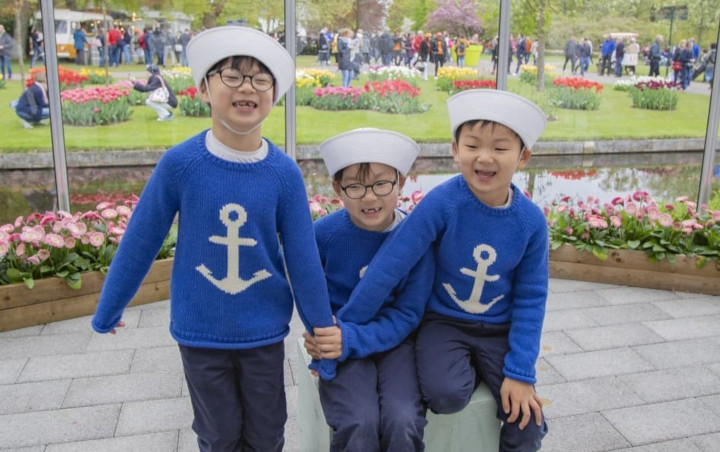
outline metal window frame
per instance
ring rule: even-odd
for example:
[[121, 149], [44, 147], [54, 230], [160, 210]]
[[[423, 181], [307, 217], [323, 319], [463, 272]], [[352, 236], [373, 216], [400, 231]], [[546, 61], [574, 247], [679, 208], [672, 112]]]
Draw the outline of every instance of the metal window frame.
[[[64, 133], [60, 97], [58, 66], [54, 20], [42, 20], [43, 28], [48, 88], [48, 96], [50, 107], [50, 123], [55, 182], [59, 209], [70, 212], [69, 189]], [[698, 203], [707, 203], [711, 193], [712, 175], [718, 139], [718, 123], [720, 119], [720, 90], [717, 83], [720, 78], [720, 65], [716, 64], [714, 70], [714, 86], [711, 95], [698, 194]], [[295, 103], [295, 89], [294, 84], [286, 94], [285, 111], [285, 152], [294, 159], [296, 158], [296, 127], [297, 113]], [[285, 45], [295, 60], [296, 46], [296, 15], [295, 0], [285, 0]], [[507, 71], [500, 70], [501, 62], [507, 62], [509, 54], [509, 39], [499, 39], [498, 68], [496, 78], [497, 88], [503, 90], [507, 88]], [[500, 4], [499, 30], [498, 36], [510, 36], [511, 0], [499, 0]], [[52, 0], [40, 0], [42, 18], [54, 16], [54, 6]], [[715, 43], [720, 45], [720, 22]]]

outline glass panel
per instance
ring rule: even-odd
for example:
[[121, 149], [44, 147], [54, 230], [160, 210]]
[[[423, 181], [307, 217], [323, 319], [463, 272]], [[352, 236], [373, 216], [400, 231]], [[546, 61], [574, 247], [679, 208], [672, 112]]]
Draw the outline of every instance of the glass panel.
[[[18, 216], [26, 216], [35, 211], [53, 210], [57, 205], [57, 200], [51, 151], [51, 138], [47, 107], [47, 90], [46, 83], [33, 84], [31, 77], [42, 65], [43, 52], [33, 52], [24, 45], [20, 51], [17, 44], [27, 42], [27, 29], [16, 30], [15, 21], [1, 21], [5, 26], [0, 41], [12, 40], [14, 49], [11, 57], [2, 64], [2, 76], [0, 80], [0, 119], [3, 125], [2, 139], [0, 139], [0, 224], [14, 222]], [[33, 29], [37, 28], [41, 33], [38, 23], [29, 20]]]

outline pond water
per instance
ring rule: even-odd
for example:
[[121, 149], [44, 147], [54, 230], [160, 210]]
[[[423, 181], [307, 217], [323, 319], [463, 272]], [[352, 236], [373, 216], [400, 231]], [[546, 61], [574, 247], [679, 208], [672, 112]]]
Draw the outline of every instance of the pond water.
[[[541, 206], [565, 195], [585, 198], [591, 195], [605, 201], [640, 190], [648, 191], [656, 200], [668, 200], [685, 194], [691, 198], [697, 197], [702, 156], [701, 152], [680, 152], [676, 153], [554, 156], [533, 156], [527, 167], [515, 175], [514, 182], [521, 189], [531, 193], [533, 201]], [[73, 210], [90, 210], [100, 201], [125, 199], [131, 194], [139, 194], [151, 173], [154, 166], [86, 168], [69, 168], [68, 175], [71, 186], [71, 204]], [[0, 224], [11, 222], [19, 215], [26, 215], [34, 211], [53, 210], [56, 202], [52, 169], [0, 171]], [[415, 190], [427, 191], [458, 173], [451, 158], [423, 158], [416, 161], [404, 191], [407, 195]], [[322, 161], [305, 160], [299, 163], [305, 177], [307, 191], [310, 196], [318, 193], [333, 197], [331, 184]], [[720, 189], [720, 169], [715, 168], [714, 189]]]

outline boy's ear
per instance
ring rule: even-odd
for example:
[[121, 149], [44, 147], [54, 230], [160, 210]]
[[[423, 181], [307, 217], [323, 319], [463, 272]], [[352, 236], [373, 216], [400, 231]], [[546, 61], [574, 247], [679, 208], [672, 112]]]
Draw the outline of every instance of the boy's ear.
[[520, 157], [520, 159], [518, 163], [518, 169], [522, 168], [527, 164], [531, 157], [532, 153], [533, 152], [529, 149], [524, 147], [521, 152]]
[[342, 190], [340, 185], [338, 181], [334, 180], [333, 179], [332, 184], [333, 188], [335, 192], [338, 196], [341, 196], [342, 194]]
[[207, 80], [206, 78], [201, 82], [199, 90], [199, 94], [203, 102], [209, 105], [210, 105], [210, 98], [207, 91], [208, 91]]
[[458, 146], [457, 141], [453, 139], [451, 146], [452, 148], [452, 154], [453, 158], [456, 163], [458, 162]]

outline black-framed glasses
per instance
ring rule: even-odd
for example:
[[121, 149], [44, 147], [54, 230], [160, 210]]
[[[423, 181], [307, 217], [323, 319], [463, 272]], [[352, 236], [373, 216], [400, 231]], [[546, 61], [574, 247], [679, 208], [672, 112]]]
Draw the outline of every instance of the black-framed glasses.
[[371, 185], [367, 185], [359, 183], [355, 183], [345, 186], [340, 185], [341, 188], [350, 199], [362, 199], [366, 194], [368, 189], [371, 189], [374, 194], [378, 197], [384, 197], [389, 195], [393, 190], [398, 181], [397, 177], [394, 181], [383, 180], [377, 181]]
[[246, 78], [248, 78], [252, 87], [259, 92], [265, 92], [272, 88], [274, 84], [274, 79], [272, 75], [264, 72], [258, 73], [254, 75], [247, 75], [234, 68], [228, 67], [218, 70], [209, 72], [207, 76], [218, 74], [223, 84], [231, 88], [238, 88], [244, 83]]

